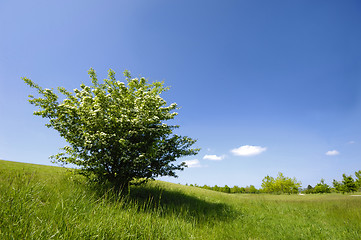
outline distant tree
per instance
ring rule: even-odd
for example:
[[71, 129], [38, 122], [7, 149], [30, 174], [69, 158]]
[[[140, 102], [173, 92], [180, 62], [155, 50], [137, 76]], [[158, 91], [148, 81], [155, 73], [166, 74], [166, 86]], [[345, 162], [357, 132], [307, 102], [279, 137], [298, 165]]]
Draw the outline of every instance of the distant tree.
[[266, 193], [270, 193], [274, 192], [275, 179], [274, 178], [267, 175], [262, 181], [262, 191]]
[[358, 190], [358, 188], [357, 184], [352, 177], [353, 176], [348, 176], [345, 174], [343, 174], [343, 178], [342, 183], [345, 187], [346, 192], [354, 192]]
[[211, 187], [207, 186], [209, 185], [204, 185], [202, 188], [204, 189], [211, 190]]
[[333, 182], [333, 186], [336, 192], [340, 192], [344, 193], [347, 192], [347, 191], [345, 187], [342, 182], [336, 181], [334, 178]]
[[258, 192], [257, 188], [253, 185], [250, 185], [249, 189], [249, 193], [257, 193]]
[[356, 177], [355, 181], [357, 185], [359, 191], [360, 189], [361, 191], [361, 170], [360, 170], [356, 172], [355, 173], [355, 177]]
[[231, 193], [241, 193], [242, 192], [240, 187], [239, 187], [236, 185], [231, 188]]
[[313, 193], [314, 188], [310, 185], [308, 185], [307, 190], [306, 188], [305, 193], [309, 194], [312, 193]]
[[355, 181], [351, 175], [349, 176], [345, 174], [342, 175], [343, 178], [342, 181], [336, 181], [334, 178], [333, 183], [334, 189], [338, 192], [343, 192], [341, 193], [349, 192], [353, 192], [357, 191], [360, 187], [360, 180], [361, 170], [355, 172], [356, 179]]
[[285, 188], [286, 178], [283, 174], [284, 173], [279, 172], [277, 178], [275, 179], [274, 186], [274, 192], [280, 193], [284, 193], [285, 192]]
[[102, 83], [98, 81], [95, 71], [90, 68], [89, 73], [92, 85], [88, 86], [81, 84], [80, 89], [74, 89], [74, 93], [58, 86], [58, 92], [64, 95], [65, 99], [59, 102], [59, 96], [50, 89], [44, 89], [27, 78], [23, 78], [26, 84], [35, 89], [43, 97], [35, 98], [30, 95], [30, 103], [41, 108], [33, 114], [49, 119], [49, 123], [45, 126], [56, 129], [69, 145], [63, 148], [63, 152], [53, 156], [54, 161], [63, 164], [71, 164], [79, 166], [80, 173], [97, 181], [113, 183], [117, 190], [127, 186], [133, 179], [141, 179], [145, 180], [167, 175], [176, 177], [175, 170], [183, 170], [186, 164], [174, 164], [177, 158], [190, 155], [195, 155], [200, 150], [189, 148], [195, 143], [193, 139], [172, 134], [174, 129], [179, 127], [175, 125], [167, 125], [165, 121], [174, 119], [177, 113], [172, 111], [178, 108], [176, 103], [168, 105], [164, 99], [160, 97], [161, 93], [169, 89], [163, 86], [163, 82], [156, 82], [149, 84], [145, 78], [132, 78], [129, 72], [125, 71], [126, 84], [116, 80], [114, 71], [109, 70], [107, 79]]
[[321, 179], [320, 183], [319, 183], [314, 187], [313, 192], [316, 193], [330, 193], [331, 191], [331, 190], [330, 186], [325, 183], [324, 180], [325, 179]]
[[240, 187], [240, 193], [246, 193], [246, 191], [245, 187]]
[[296, 178], [290, 179], [292, 178], [286, 177], [282, 174], [284, 173], [279, 172], [277, 177], [275, 180], [273, 177], [267, 176], [263, 179], [262, 184], [262, 191], [270, 193], [270, 192], [275, 193], [287, 193], [289, 194], [294, 193], [298, 193], [298, 189], [300, 188], [301, 184], [301, 183], [296, 180]]
[[228, 186], [226, 185], [224, 186], [222, 191], [226, 193], [231, 193], [231, 188]]

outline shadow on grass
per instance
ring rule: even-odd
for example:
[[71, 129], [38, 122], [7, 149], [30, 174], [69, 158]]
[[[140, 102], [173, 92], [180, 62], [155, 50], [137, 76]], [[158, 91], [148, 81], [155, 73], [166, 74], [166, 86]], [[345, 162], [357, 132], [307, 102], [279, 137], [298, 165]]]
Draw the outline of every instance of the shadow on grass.
[[160, 213], [163, 215], [171, 215], [179, 217], [183, 217], [190, 220], [195, 220], [198, 222], [206, 221], [208, 223], [214, 221], [225, 221], [233, 219], [235, 216], [235, 211], [228, 205], [221, 203], [217, 203], [209, 202], [176, 190], [170, 190], [156, 186], [138, 186], [132, 188], [130, 192], [126, 197], [131, 200], [138, 203], [140, 210], [150, 211]]
[[[229, 205], [222, 203], [217, 203], [206, 201], [195, 196], [190, 195], [177, 190], [171, 190], [157, 186], [146, 185], [132, 186], [127, 194], [118, 195], [117, 197], [106, 197], [112, 201], [121, 201], [124, 203], [124, 207], [134, 207], [141, 212], [151, 212], [160, 216], [167, 216], [184, 218], [188, 221], [194, 221], [198, 223], [215, 223], [219, 221], [229, 221], [235, 219], [240, 213]], [[103, 187], [103, 193], [105, 192]], [[108, 194], [110, 193], [108, 188]]]

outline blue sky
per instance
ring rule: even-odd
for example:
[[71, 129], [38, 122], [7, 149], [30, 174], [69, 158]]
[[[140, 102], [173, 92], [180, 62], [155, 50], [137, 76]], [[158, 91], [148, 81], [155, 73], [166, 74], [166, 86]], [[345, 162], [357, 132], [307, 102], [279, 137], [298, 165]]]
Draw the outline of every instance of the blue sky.
[[46, 120], [32, 115], [35, 108], [27, 102], [27, 96], [33, 92], [20, 79], [25, 76], [44, 87], [51, 88], [62, 86], [68, 89], [78, 88], [81, 82], [88, 82], [87, 70], [92, 66], [101, 78], [105, 78], [109, 67], [117, 72], [118, 79], [122, 80], [122, 73], [126, 68], [135, 76], [142, 75], [151, 81], [162, 80], [172, 89], [162, 96], [170, 103], [175, 102], [182, 107], [175, 122], [181, 126], [178, 133], [198, 139], [197, 146], [203, 149], [197, 156], [178, 160], [188, 161], [190, 167], [179, 174], [179, 178], [161, 178], [171, 182], [215, 185], [244, 186], [252, 184], [259, 187], [264, 176], [276, 176], [279, 171], [290, 177], [296, 177], [305, 187], [316, 184], [323, 177], [329, 184], [334, 179], [340, 179], [343, 173], [352, 174], [361, 168], [361, 2], [357, 1], [189, 1], [88, 1], [0, 1], [0, 159], [43, 164], [51, 164], [48, 158], [66, 144], [54, 130], [45, 127]]

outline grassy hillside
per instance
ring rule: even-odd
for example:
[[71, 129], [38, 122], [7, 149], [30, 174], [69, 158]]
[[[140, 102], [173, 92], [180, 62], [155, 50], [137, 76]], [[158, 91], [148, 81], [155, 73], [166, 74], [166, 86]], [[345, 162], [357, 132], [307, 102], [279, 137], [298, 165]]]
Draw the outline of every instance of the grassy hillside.
[[337, 194], [300, 196], [296, 195], [232, 195], [165, 182], [155, 181], [140, 187], [132, 187], [127, 196], [117, 197], [111, 192], [88, 183], [82, 178], [62, 168], [4, 161], [0, 161], [0, 239], [361, 239], [361, 197]]

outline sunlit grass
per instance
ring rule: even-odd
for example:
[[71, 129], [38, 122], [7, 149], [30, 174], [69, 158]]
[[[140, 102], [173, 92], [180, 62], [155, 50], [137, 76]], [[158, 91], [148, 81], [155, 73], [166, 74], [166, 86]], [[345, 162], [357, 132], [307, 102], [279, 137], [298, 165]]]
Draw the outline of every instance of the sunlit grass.
[[126, 195], [119, 197], [110, 190], [87, 183], [85, 179], [62, 168], [29, 164], [0, 161], [0, 239], [361, 239], [361, 197], [354, 197], [345, 194], [305, 195], [228, 194], [159, 181], [153, 181], [144, 186], [132, 187]]

